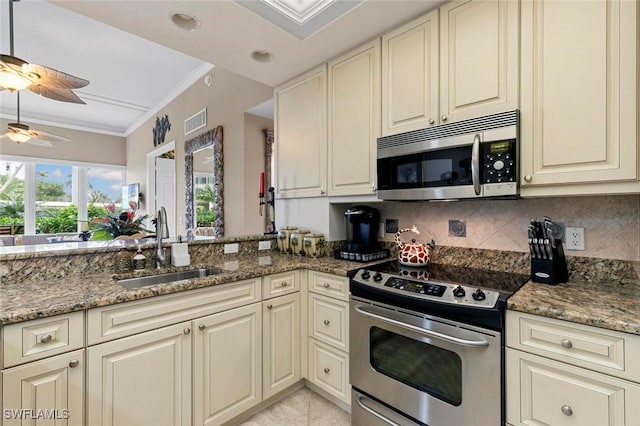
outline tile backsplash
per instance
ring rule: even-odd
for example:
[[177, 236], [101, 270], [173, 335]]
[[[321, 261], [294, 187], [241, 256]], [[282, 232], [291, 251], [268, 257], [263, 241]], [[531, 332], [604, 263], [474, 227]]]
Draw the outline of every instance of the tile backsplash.
[[[640, 195], [622, 195], [620, 196], [572, 197], [508, 200], [477, 200], [450, 202], [385, 202], [374, 205], [380, 212], [381, 219], [399, 219], [399, 228], [410, 227], [415, 224], [422, 234], [415, 239], [426, 242], [433, 238], [437, 245], [528, 252], [526, 228], [531, 218], [541, 219], [545, 215], [570, 227], [582, 227], [585, 231], [585, 251], [565, 251], [565, 255], [638, 261], [640, 257]], [[449, 237], [449, 219], [466, 222], [466, 237]], [[394, 234], [385, 234], [384, 241], [392, 241]]]

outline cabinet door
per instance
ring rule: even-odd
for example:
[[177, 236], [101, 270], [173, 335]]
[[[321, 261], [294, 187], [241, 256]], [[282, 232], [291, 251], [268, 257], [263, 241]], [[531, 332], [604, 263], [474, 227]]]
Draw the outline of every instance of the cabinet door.
[[436, 10], [387, 34], [382, 37], [382, 135], [385, 136], [422, 128], [436, 123], [438, 116], [438, 11]]
[[370, 195], [375, 191], [376, 177], [376, 143], [380, 133], [380, 40], [377, 39], [333, 61], [328, 64], [329, 108], [328, 126], [329, 156], [328, 169], [329, 195]]
[[84, 391], [84, 349], [48, 358], [2, 371], [2, 393], [3, 425], [14, 425], [37, 424], [46, 423], [45, 419], [57, 419], [54, 424], [63, 424], [69, 426], [80, 426], [84, 424], [84, 405], [83, 401]]
[[262, 397], [261, 374], [262, 355], [261, 302], [219, 313], [193, 321], [195, 334], [194, 339], [194, 366], [193, 370], [194, 386], [194, 425], [219, 425], [240, 414], [261, 401]]
[[515, 0], [466, 0], [447, 3], [440, 10], [440, 123], [446, 123], [514, 109], [518, 108], [518, 76], [519, 2]]
[[276, 195], [282, 198], [320, 196], [326, 193], [327, 142], [326, 137], [326, 95], [326, 63], [289, 82], [275, 90], [275, 113]]
[[279, 297], [262, 302], [263, 310], [263, 400], [299, 381], [301, 377], [300, 361], [300, 294], [296, 293]]
[[556, 189], [536, 190], [535, 185], [596, 183], [637, 179], [637, 2], [622, 0], [575, 2], [556, 0], [522, 1], [521, 80], [522, 195], [569, 195], [575, 193], [606, 192], [606, 188], [561, 186]]
[[88, 362], [87, 385], [88, 390], [87, 421], [89, 425], [111, 426], [162, 425], [170, 426], [191, 424], [191, 322], [177, 324], [87, 348]]

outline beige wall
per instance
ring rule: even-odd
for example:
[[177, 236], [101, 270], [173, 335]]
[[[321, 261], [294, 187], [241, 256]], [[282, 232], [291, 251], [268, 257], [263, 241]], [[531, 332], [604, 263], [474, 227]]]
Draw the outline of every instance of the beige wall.
[[[215, 67], [211, 73], [213, 77], [213, 83], [211, 87], [206, 86], [202, 80], [195, 83], [180, 96], [156, 114], [156, 116], [168, 115], [172, 129], [166, 134], [165, 142], [176, 141], [177, 225], [179, 234], [184, 232], [183, 220], [185, 211], [184, 196], [185, 179], [184, 172], [184, 141], [219, 125], [224, 127], [224, 194], [225, 236], [245, 234], [244, 208], [251, 208], [256, 206], [245, 206], [245, 169], [258, 169], [263, 163], [253, 164], [245, 162], [245, 111], [273, 96], [273, 88]], [[127, 181], [140, 181], [146, 195], [146, 183], [146, 154], [154, 150], [152, 132], [155, 122], [155, 116], [127, 137], [126, 151], [127, 159]], [[184, 119], [207, 107], [207, 127], [184, 137]]]
[[259, 187], [259, 174], [265, 170], [265, 144], [266, 139], [263, 130], [269, 128], [273, 129], [274, 124], [272, 120], [246, 113], [245, 116], [245, 165], [245, 181], [244, 190], [245, 204], [244, 233], [251, 234], [262, 234], [265, 230], [265, 216], [260, 216], [258, 195]]
[[[61, 160], [117, 165], [126, 165], [126, 149], [125, 138], [120, 137], [50, 126], [25, 122], [29, 127], [71, 139], [71, 142], [63, 142], [55, 143], [53, 147], [43, 147], [30, 144], [17, 144], [5, 138], [0, 140], [0, 155], [10, 155]], [[0, 119], [0, 128], [4, 133], [10, 121], [5, 119]]]

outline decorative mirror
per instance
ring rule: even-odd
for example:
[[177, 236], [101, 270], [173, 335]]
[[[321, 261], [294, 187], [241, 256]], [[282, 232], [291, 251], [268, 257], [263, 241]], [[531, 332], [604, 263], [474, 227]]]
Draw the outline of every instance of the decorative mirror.
[[207, 235], [217, 237], [224, 237], [223, 186], [223, 129], [221, 125], [185, 142], [185, 194], [186, 200], [185, 225], [187, 230], [193, 230], [194, 235]]

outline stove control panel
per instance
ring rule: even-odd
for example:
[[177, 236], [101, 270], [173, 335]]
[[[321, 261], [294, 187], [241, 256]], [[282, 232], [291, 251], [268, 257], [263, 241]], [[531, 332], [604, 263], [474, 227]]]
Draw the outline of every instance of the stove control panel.
[[496, 304], [499, 297], [499, 293], [495, 291], [470, 286], [458, 285], [449, 283], [429, 281], [424, 281], [402, 278], [397, 275], [379, 272], [375, 272], [364, 269], [357, 272], [353, 279], [360, 283], [376, 288], [409, 297], [418, 298], [446, 303], [483, 308], [493, 308]]

